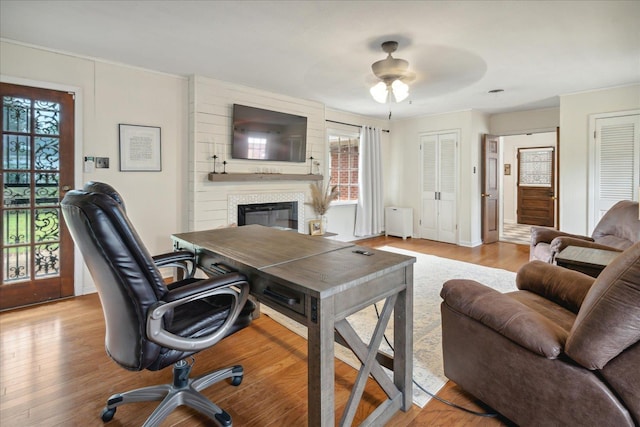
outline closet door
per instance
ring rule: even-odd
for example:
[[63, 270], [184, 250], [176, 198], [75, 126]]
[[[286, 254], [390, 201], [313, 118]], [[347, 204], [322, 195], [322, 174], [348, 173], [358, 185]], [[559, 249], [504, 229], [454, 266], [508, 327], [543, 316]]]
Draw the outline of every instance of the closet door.
[[640, 114], [614, 117], [600, 118], [595, 120], [595, 139], [594, 202], [593, 206], [594, 212], [593, 216], [595, 223], [617, 202], [621, 200], [638, 200], [638, 194], [640, 183]]
[[422, 159], [422, 208], [420, 226], [420, 236], [427, 239], [453, 243], [457, 243], [457, 213], [456, 204], [457, 152], [458, 132], [449, 132], [438, 134], [428, 134], [420, 136]]
[[438, 176], [439, 180], [438, 215], [438, 240], [450, 243], [457, 243], [457, 218], [456, 199], [457, 149], [457, 133], [439, 134], [438, 155]]
[[438, 135], [422, 135], [421, 140], [422, 166], [422, 208], [420, 224], [420, 237], [431, 240], [438, 240], [438, 207], [437, 200], [438, 178], [438, 152], [437, 148], [438, 142]]

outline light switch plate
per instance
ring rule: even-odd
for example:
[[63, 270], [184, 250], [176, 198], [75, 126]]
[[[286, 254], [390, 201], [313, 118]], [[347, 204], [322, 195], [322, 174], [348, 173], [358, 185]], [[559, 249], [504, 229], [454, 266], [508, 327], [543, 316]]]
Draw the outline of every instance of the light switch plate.
[[95, 167], [98, 168], [109, 168], [109, 158], [107, 157], [96, 157]]

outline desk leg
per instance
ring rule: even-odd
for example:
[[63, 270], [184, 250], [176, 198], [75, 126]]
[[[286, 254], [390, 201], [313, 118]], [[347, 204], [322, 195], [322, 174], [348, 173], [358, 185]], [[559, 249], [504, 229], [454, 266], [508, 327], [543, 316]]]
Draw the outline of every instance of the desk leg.
[[335, 425], [335, 411], [334, 388], [335, 379], [334, 358], [334, 309], [333, 298], [322, 300], [311, 298], [311, 306], [312, 320], [309, 324], [308, 331], [308, 427], [330, 427]]
[[412, 397], [413, 353], [413, 265], [405, 267], [405, 280], [407, 285], [405, 290], [399, 293], [394, 308], [394, 339], [395, 343], [394, 362], [394, 382], [396, 386], [403, 394], [403, 400], [402, 409], [407, 412], [412, 404], [413, 395]]

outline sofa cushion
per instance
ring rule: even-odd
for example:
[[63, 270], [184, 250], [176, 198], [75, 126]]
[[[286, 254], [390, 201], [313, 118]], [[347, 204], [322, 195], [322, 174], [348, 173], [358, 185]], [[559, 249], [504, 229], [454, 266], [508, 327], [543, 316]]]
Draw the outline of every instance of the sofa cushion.
[[567, 355], [588, 369], [602, 369], [613, 358], [632, 345], [640, 340], [640, 243], [636, 243], [620, 255], [602, 271], [585, 297], [566, 344], [565, 351]]

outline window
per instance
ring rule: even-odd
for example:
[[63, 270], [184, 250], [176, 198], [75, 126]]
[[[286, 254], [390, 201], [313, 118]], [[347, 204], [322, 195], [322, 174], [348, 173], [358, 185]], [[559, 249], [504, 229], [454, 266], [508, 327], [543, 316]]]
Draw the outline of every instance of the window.
[[248, 153], [247, 158], [252, 159], [260, 159], [262, 160], [266, 158], [266, 146], [267, 140], [266, 138], [248, 137]]
[[359, 136], [352, 134], [329, 134], [330, 170], [331, 183], [338, 186], [339, 194], [338, 201], [358, 201], [358, 175], [359, 153]]

